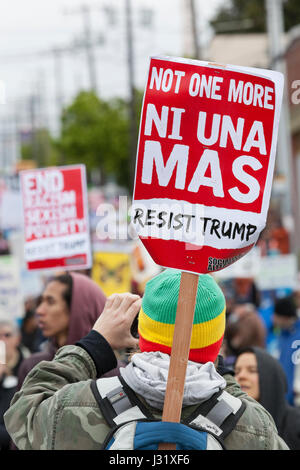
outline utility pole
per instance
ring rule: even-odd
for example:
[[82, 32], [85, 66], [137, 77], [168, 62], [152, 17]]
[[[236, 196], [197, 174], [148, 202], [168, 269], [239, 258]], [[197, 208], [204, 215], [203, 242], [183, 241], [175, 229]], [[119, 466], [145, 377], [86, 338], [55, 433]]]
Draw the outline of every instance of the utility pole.
[[94, 54], [94, 50], [92, 41], [91, 28], [91, 7], [87, 6], [88, 5], [83, 5], [81, 9], [84, 21], [84, 31], [86, 51], [90, 78], [90, 84], [91, 88], [97, 95], [97, 75], [96, 64]]
[[21, 148], [20, 141], [20, 117], [16, 107], [15, 106], [13, 114], [14, 130], [15, 137], [16, 153], [16, 162], [21, 159]]
[[129, 107], [130, 129], [130, 177], [132, 188], [133, 188], [135, 173], [136, 150], [137, 146], [137, 127], [136, 106], [136, 102], [134, 82], [134, 59], [133, 44], [132, 25], [132, 21], [131, 0], [125, 0], [126, 29], [127, 53], [128, 74], [129, 88]]
[[59, 116], [63, 107], [63, 82], [62, 61], [62, 57], [63, 49], [61, 48], [55, 48], [52, 50], [54, 61], [54, 72], [55, 90], [56, 96], [57, 112], [58, 116]]
[[[54, 69], [55, 89], [56, 97], [57, 113], [58, 131], [61, 127], [61, 115], [63, 108], [64, 103], [63, 92], [63, 78], [62, 59], [62, 55], [65, 49], [59, 48], [54, 48], [52, 52], [53, 52], [54, 62]], [[63, 165], [65, 161], [64, 155], [62, 150], [60, 148], [59, 153], [59, 161], [60, 165]]]
[[29, 113], [30, 117], [31, 129], [31, 135], [32, 155], [32, 159], [36, 162], [38, 162], [38, 154], [37, 133], [36, 135], [37, 127], [37, 119], [36, 110], [37, 98], [38, 97], [33, 94], [31, 94], [28, 99]]
[[202, 55], [199, 40], [198, 34], [197, 13], [196, 9], [195, 0], [189, 0], [189, 4], [191, 21], [191, 25], [193, 41], [194, 54], [195, 58], [196, 59], [200, 60]]
[[66, 14], [81, 14], [83, 18], [84, 32], [83, 30], [84, 36], [84, 45], [86, 52], [87, 62], [89, 74], [90, 86], [91, 91], [94, 91], [97, 95], [98, 85], [97, 74], [97, 70], [95, 58], [94, 53], [94, 47], [92, 39], [91, 14], [92, 7], [84, 3], [79, 9], [67, 11]]
[[277, 150], [277, 169], [279, 174], [284, 177], [285, 184], [285, 188], [283, 204], [283, 213], [292, 217], [294, 226], [291, 235], [291, 243], [292, 247], [291, 251], [297, 254], [299, 247], [298, 236], [299, 236], [298, 205], [295, 188], [296, 187], [294, 178], [295, 174], [293, 162], [289, 105], [287, 85], [287, 73], [285, 60], [284, 31], [283, 0], [265, 0], [267, 16], [267, 27], [269, 39], [269, 45], [270, 67], [284, 74], [285, 83], [279, 128]]
[[201, 61], [202, 57], [202, 53], [199, 40], [199, 36], [196, 7], [195, 0], [181, 0], [181, 6], [183, 26], [183, 33], [184, 43], [183, 47], [184, 51], [183, 52], [185, 56], [192, 57]]

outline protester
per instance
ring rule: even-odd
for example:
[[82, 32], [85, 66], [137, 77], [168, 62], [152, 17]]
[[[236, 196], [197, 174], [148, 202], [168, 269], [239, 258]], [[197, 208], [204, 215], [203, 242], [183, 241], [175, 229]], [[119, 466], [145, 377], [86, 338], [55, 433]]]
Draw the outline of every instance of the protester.
[[36, 310], [39, 327], [47, 341], [42, 351], [32, 355], [22, 363], [19, 374], [19, 388], [30, 370], [38, 363], [43, 360], [52, 360], [58, 348], [64, 345], [69, 345], [74, 344], [90, 330], [103, 309], [106, 299], [104, 294], [97, 284], [85, 275], [71, 272], [57, 276], [49, 281], [44, 291], [39, 305]]
[[17, 389], [17, 374], [22, 360], [30, 354], [28, 350], [20, 346], [21, 337], [17, 325], [9, 319], [2, 319], [0, 322], [0, 341], [3, 341], [5, 346], [5, 364], [0, 364], [0, 450], [8, 450], [10, 445], [10, 437], [5, 427], [3, 416], [8, 407], [13, 396]]
[[4, 318], [0, 320], [0, 340], [4, 341], [5, 345], [6, 357], [6, 370], [8, 375], [13, 376], [18, 376], [19, 371], [24, 360], [29, 359], [30, 355], [30, 351], [25, 347], [21, 343], [21, 334], [19, 329], [16, 323], [9, 319]]
[[256, 346], [263, 348], [265, 347], [266, 337], [266, 330], [263, 321], [252, 304], [241, 304], [235, 306], [227, 319], [227, 323], [225, 333], [225, 339], [224, 344], [227, 346], [222, 351], [225, 356], [225, 362], [227, 366], [231, 366], [235, 363], [235, 358], [239, 351], [247, 347]]
[[287, 379], [287, 393], [286, 397], [290, 405], [300, 406], [300, 361], [297, 355], [297, 351], [300, 345], [300, 320], [297, 314], [297, 303], [294, 294], [280, 299], [275, 302], [274, 308], [273, 321], [274, 327], [279, 329], [279, 333], [273, 342], [271, 354], [278, 359], [284, 369]]
[[235, 300], [237, 304], [247, 303], [255, 305], [256, 308], [258, 308], [260, 304], [260, 294], [255, 282], [253, 278], [247, 278], [237, 277], [233, 279], [233, 285], [235, 296]]
[[300, 410], [289, 405], [285, 398], [287, 383], [284, 371], [278, 361], [263, 349], [254, 347], [255, 348], [249, 348], [239, 354], [235, 364], [235, 376], [243, 391], [256, 400], [270, 413], [274, 420], [277, 427], [279, 436], [283, 438], [291, 450], [300, 450]]
[[3, 416], [9, 407], [11, 401], [17, 389], [17, 378], [6, 374], [8, 373], [5, 365], [0, 363], [0, 450], [5, 451], [9, 450], [10, 445], [11, 441], [10, 437], [6, 429]]
[[0, 256], [3, 255], [9, 255], [10, 253], [9, 245], [7, 240], [5, 239], [1, 230], [0, 231]]
[[258, 240], [257, 245], [260, 249], [261, 255], [264, 256], [271, 256], [283, 254], [284, 255], [290, 253], [290, 245], [289, 234], [283, 224], [282, 219], [279, 208], [270, 207], [268, 213], [266, 227], [261, 233]]
[[[147, 283], [143, 300], [132, 294], [115, 294], [108, 299], [102, 314], [96, 322], [92, 331], [74, 346], [67, 346], [60, 349], [52, 362], [42, 362], [29, 374], [21, 390], [15, 396], [5, 416], [5, 423], [15, 443], [22, 449], [100, 449], [110, 429], [98, 406], [97, 383], [95, 379], [117, 365], [113, 349], [136, 346], [139, 341], [140, 352], [133, 355], [131, 363], [121, 370], [121, 377], [149, 412], [153, 411], [156, 416], [161, 416], [166, 388], [174, 323], [176, 314], [181, 272], [168, 269]], [[232, 375], [222, 367], [222, 362], [218, 355], [224, 334], [225, 322], [225, 300], [221, 290], [210, 275], [200, 275], [199, 280], [183, 403], [182, 419], [196, 409], [200, 402], [206, 401], [218, 391], [226, 390], [231, 401], [238, 397], [245, 406], [236, 426], [224, 440], [227, 449], [289, 449], [279, 436], [273, 420], [264, 408], [242, 391]], [[130, 331], [132, 322], [139, 310], [139, 340], [132, 338]], [[219, 363], [217, 372], [214, 363]], [[107, 378], [107, 384], [113, 379]], [[230, 413], [234, 410], [229, 406]]]
[[230, 280], [225, 280], [220, 282], [219, 285], [224, 295], [226, 302], [226, 318], [228, 318], [232, 312], [236, 304], [236, 297], [233, 284], [233, 279], [228, 279]]
[[41, 330], [38, 325], [37, 318], [35, 312], [36, 307], [39, 303], [39, 299], [28, 299], [25, 304], [25, 315], [22, 320], [21, 327], [21, 342], [24, 346], [28, 348], [31, 353], [37, 352], [41, 350], [41, 345], [45, 340]]

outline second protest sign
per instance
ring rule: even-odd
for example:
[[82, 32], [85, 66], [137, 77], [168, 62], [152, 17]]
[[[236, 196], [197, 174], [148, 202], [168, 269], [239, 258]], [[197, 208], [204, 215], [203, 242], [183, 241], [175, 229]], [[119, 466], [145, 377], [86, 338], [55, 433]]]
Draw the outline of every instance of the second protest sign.
[[28, 270], [57, 268], [70, 269], [82, 269], [91, 267], [91, 255], [87, 200], [85, 165], [73, 165], [75, 166], [57, 167], [24, 171], [20, 173], [24, 220], [25, 244], [25, 258]]

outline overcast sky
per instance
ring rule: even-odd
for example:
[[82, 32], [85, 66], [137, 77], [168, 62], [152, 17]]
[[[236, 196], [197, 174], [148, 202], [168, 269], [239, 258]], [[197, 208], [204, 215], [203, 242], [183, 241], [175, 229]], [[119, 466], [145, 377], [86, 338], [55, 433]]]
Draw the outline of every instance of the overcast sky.
[[[5, 82], [7, 103], [0, 111], [0, 115], [19, 113], [19, 120], [27, 105], [29, 95], [40, 94], [42, 122], [51, 127], [55, 126], [56, 106], [55, 97], [57, 93], [53, 55], [50, 51], [55, 47], [67, 47], [76, 39], [80, 40], [83, 33], [83, 18], [81, 14], [74, 14], [74, 10], [85, 2], [93, 7], [92, 26], [93, 38], [99, 40], [103, 38], [104, 42], [95, 49], [98, 94], [105, 98], [113, 96], [126, 96], [128, 88], [124, 12], [125, 0], [9, 0], [1, 5], [0, 26], [0, 80]], [[158, 54], [183, 55], [184, 34], [183, 29], [182, 0], [132, 0], [133, 16], [133, 32], [135, 40], [135, 81], [138, 87], [143, 88], [146, 77], [149, 56]], [[64, 104], [68, 104], [79, 88], [89, 88], [89, 79], [86, 54], [82, 51], [75, 54], [65, 53], [62, 58], [60, 88]], [[207, 21], [222, 0], [196, 0], [198, 15], [198, 24], [204, 40], [207, 36]], [[149, 7], [154, 11], [152, 26], [148, 28], [141, 26], [140, 9]], [[115, 26], [109, 25], [108, 18], [103, 9], [105, 5], [115, 7], [117, 13]]]

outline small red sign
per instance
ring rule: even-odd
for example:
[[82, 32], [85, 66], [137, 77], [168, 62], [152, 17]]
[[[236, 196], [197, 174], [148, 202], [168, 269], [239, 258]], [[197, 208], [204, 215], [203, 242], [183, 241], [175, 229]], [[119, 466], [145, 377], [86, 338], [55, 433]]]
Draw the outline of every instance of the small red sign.
[[55, 167], [24, 171], [20, 173], [24, 220], [25, 244], [25, 258], [28, 270], [57, 268], [70, 269], [82, 269], [91, 267], [91, 255], [87, 201], [85, 165]]

